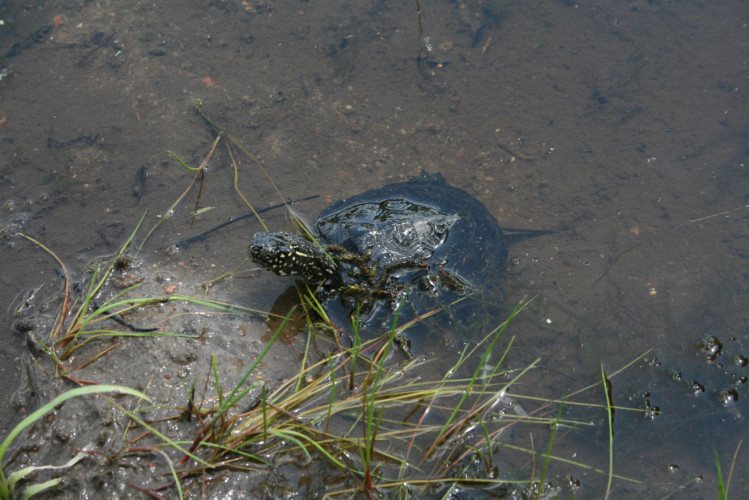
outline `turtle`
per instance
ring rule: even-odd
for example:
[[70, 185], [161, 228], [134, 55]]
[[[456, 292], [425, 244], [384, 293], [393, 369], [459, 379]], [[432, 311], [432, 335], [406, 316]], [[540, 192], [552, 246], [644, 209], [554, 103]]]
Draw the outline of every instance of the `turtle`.
[[[389, 327], [396, 316], [401, 324], [435, 309], [458, 301], [481, 290], [488, 280], [501, 275], [508, 256], [507, 239], [496, 219], [481, 202], [463, 190], [449, 185], [441, 174], [423, 172], [407, 181], [388, 185], [336, 202], [321, 212], [311, 230], [314, 240], [301, 235], [287, 232], [259, 232], [254, 235], [248, 250], [251, 260], [261, 268], [281, 276], [296, 276], [309, 283], [321, 285], [316, 292], [326, 310], [335, 309], [356, 316], [360, 327]], [[546, 234], [550, 231], [512, 230], [524, 236]]]

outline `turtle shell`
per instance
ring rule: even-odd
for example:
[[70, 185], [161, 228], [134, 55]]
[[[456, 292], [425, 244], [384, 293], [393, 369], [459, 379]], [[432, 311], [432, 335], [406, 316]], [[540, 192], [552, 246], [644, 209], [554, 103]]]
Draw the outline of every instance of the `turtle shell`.
[[463, 190], [449, 186], [440, 173], [424, 173], [405, 182], [388, 185], [335, 203], [321, 213], [315, 224], [318, 237], [338, 263], [337, 277], [327, 288], [340, 294], [344, 307], [350, 311], [358, 308], [360, 320], [370, 324], [377, 321], [388, 327], [394, 311], [401, 309], [400, 323], [480, 289], [488, 278], [503, 270], [508, 254], [502, 231], [497, 221], [482, 203]]

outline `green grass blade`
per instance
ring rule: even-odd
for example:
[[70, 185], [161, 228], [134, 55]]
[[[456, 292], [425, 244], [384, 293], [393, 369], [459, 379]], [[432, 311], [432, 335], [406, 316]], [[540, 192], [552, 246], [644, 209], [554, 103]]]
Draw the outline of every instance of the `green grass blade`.
[[214, 381], [216, 388], [218, 398], [219, 402], [219, 407], [222, 407], [224, 403], [224, 397], [220, 382], [218, 370], [217, 360], [215, 354], [211, 354], [211, 360], [212, 368], [214, 376]]
[[201, 166], [197, 167], [191, 167], [178, 156], [175, 152], [169, 151], [168, 150], [168, 154], [171, 156], [176, 160], [186, 169], [192, 172], [197, 172], [201, 170], [202, 168]]
[[337, 466], [343, 469], [348, 469], [348, 467], [334, 457], [324, 448], [320, 444], [310, 437], [300, 432], [287, 429], [285, 430], [276, 430], [272, 431], [272, 434], [281, 439], [288, 439], [300, 446], [309, 459], [310, 456], [304, 443], [305, 442], [317, 449], [320, 452], [328, 459]]
[[215, 422], [219, 419], [246, 394], [251, 389], [244, 389], [238, 397], [237, 394], [242, 386], [253, 372], [257, 366], [264, 358], [277, 339], [279, 335], [292, 315], [296, 308], [297, 307], [292, 307], [285, 317], [268, 343], [249, 369], [235, 386], [230, 395], [226, 398], [225, 403], [219, 411], [214, 420]]
[[548, 469], [549, 464], [553, 445], [562, 415], [562, 413], [564, 406], [564, 400], [559, 408], [555, 422], [552, 429], [552, 433], [550, 437], [548, 445], [543, 468], [541, 478], [540, 478], [537, 490], [536, 500], [539, 500], [542, 489]]
[[492, 332], [494, 336], [484, 355], [460, 401], [457, 404], [451, 416], [446, 420], [440, 433], [442, 435], [446, 432], [461, 409], [463, 404], [468, 397], [475, 383], [480, 377], [483, 368], [495, 345], [513, 318], [522, 310], [526, 307], [527, 302], [517, 305], [508, 318], [498, 327]]
[[54, 478], [44, 482], [31, 485], [23, 490], [23, 492], [20, 496], [21, 500], [25, 500], [29, 499], [38, 494], [62, 482], [65, 478], [59, 477], [58, 478]]
[[325, 432], [328, 433], [332, 410], [335, 399], [336, 393], [336, 381], [335, 374], [336, 370], [331, 355], [328, 356], [328, 361], [330, 369], [330, 389], [331, 387], [330, 396], [326, 417]]
[[716, 477], [718, 488], [718, 496], [717, 494], [719, 500], [727, 500], [727, 496], [725, 487], [722, 475], [722, 471], [718, 454], [716, 450], [713, 450], [714, 454], [714, 458], [716, 467]]
[[743, 442], [743, 437], [737, 445], [732, 461], [728, 477], [725, 483], [725, 494], [727, 498], [729, 492], [731, 480], [733, 475], [734, 468], [737, 460], [738, 454]]
[[608, 436], [609, 448], [609, 458], [608, 481], [604, 499], [608, 499], [610, 495], [613, 478], [613, 438], [614, 434], [613, 423], [613, 400], [609, 390], [610, 386], [610, 382], [604, 370], [603, 364], [601, 364], [602, 385], [603, 385], [606, 403], [607, 417], [609, 432]]
[[[57, 466], [53, 466], [49, 465], [45, 466], [31, 466], [23, 468], [14, 472], [8, 476], [8, 486], [11, 493], [15, 490], [15, 485], [30, 474], [43, 470], [58, 470], [71, 467], [84, 458], [88, 456], [88, 451], [83, 450], [74, 456], [74, 457], [64, 464]], [[37, 485], [32, 485], [25, 489], [23, 495], [30, 491], [33, 491]], [[62, 480], [59, 479], [51, 486]], [[43, 490], [37, 490], [35, 494]]]

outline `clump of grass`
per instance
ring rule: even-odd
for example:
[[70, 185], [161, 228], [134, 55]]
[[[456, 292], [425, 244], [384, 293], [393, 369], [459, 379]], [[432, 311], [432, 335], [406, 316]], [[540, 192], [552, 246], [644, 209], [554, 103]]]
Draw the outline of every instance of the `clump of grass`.
[[[219, 402], [202, 425], [202, 430], [189, 447], [190, 452], [200, 456], [214, 468], [239, 466], [239, 459], [260, 466], [270, 466], [264, 457], [294, 456], [299, 453], [308, 459], [324, 459], [331, 467], [347, 473], [359, 486], [330, 493], [348, 495], [358, 491], [373, 497], [385, 492], [393, 493], [406, 487], [425, 493], [431, 489], [451, 484], [490, 487], [506, 484], [507, 480], [493, 476], [495, 448], [505, 446], [498, 438], [505, 429], [521, 424], [548, 426], [576, 427], [586, 423], [562, 418], [560, 401], [545, 404], [560, 404], [560, 411], [555, 415], [513, 414], [505, 412], [506, 406], [523, 397], [511, 392], [520, 379], [537, 364], [538, 359], [520, 371], [501, 368], [513, 342], [502, 350], [497, 365], [488, 365], [491, 353], [511, 322], [528, 304], [524, 302], [517, 306], [508, 319], [473, 347], [467, 348], [439, 380], [422, 380], [418, 369], [429, 361], [414, 357], [398, 365], [389, 361], [398, 328], [394, 327], [386, 336], [366, 341], [356, 341], [350, 349], [343, 349], [327, 336], [317, 341], [331, 341], [331, 355], [310, 363], [301, 362], [300, 372], [272, 390], [263, 392], [250, 409], [242, 411], [236, 407], [246, 389], [241, 389], [254, 365], [226, 397], [220, 387], [220, 374], [214, 370]], [[179, 477], [195, 475], [206, 469], [200, 464], [190, 464], [187, 455], [180, 463]], [[476, 456], [483, 465], [483, 478], [465, 474], [465, 469], [473, 460]], [[550, 460], [563, 460], [551, 455], [551, 443], [545, 458], [544, 475]], [[457, 377], [469, 367], [469, 376]], [[537, 452], [516, 448], [534, 456]], [[589, 470], [607, 472], [579, 464]]]
[[[116, 254], [108, 259], [99, 259], [92, 267], [92, 273], [87, 290], [78, 297], [72, 297], [69, 273], [66, 266], [56, 254], [46, 246], [29, 235], [19, 233], [20, 236], [34, 243], [52, 256], [60, 265], [64, 279], [63, 292], [63, 301], [52, 329], [46, 337], [36, 339], [44, 350], [55, 362], [61, 374], [69, 377], [69, 369], [62, 363], [71, 357], [73, 353], [88, 344], [99, 339], [114, 337], [156, 337], [161, 336], [193, 338], [197, 336], [159, 330], [156, 326], [149, 328], [139, 328], [126, 324], [120, 319], [123, 314], [141, 308], [172, 302], [180, 302], [193, 304], [217, 311], [235, 314], [243, 314], [254, 311], [220, 301], [200, 297], [181, 294], [169, 294], [153, 297], [133, 297], [131, 292], [136, 291], [143, 283], [137, 283], [117, 293], [112, 297], [99, 304], [97, 299], [119, 262], [127, 261], [126, 255], [143, 218]], [[79, 365], [74, 369], [80, 369], [106, 355], [111, 347], [96, 354], [83, 364]], [[118, 330], [102, 327], [109, 320], [115, 320], [127, 327]], [[162, 318], [162, 323], [170, 318]]]
[[[209, 425], [214, 432], [205, 432], [190, 448], [195, 452], [201, 448], [212, 450], [211, 464], [229, 463], [229, 457], [240, 450], [253, 448], [256, 456], [271, 456], [299, 451], [309, 458], [315, 453], [359, 480], [363, 491], [373, 494], [380, 488], [391, 489], [405, 482], [377, 471], [385, 469], [404, 470], [435, 455], [444, 466], [431, 472], [431, 481], [442, 481], [462, 458], [457, 449], [445, 444], [450, 440], [461, 441], [474, 429], [477, 422], [499, 404], [507, 391], [530, 367], [518, 374], [509, 382], [497, 382], [507, 374], [496, 366], [477, 388], [481, 365], [470, 379], [451, 379], [450, 374], [456, 371], [479, 351], [479, 346], [472, 348], [440, 381], [425, 381], [409, 376], [425, 360], [411, 359], [401, 366], [386, 362], [393, 345], [396, 327], [385, 337], [361, 343], [311, 364], [271, 392], [253, 409], [220, 422], [220, 429]], [[446, 413], [445, 406], [452, 408], [444, 422], [427, 424], [424, 418], [405, 426], [401, 424], [403, 408], [412, 406], [437, 413]], [[494, 345], [509, 323], [509, 319], [483, 342]], [[220, 404], [212, 422], [226, 415], [233, 398], [227, 398], [226, 404]], [[475, 450], [486, 445], [492, 436], [486, 433], [472, 446]], [[407, 451], [395, 454], [388, 448], [400, 442]], [[446, 402], [457, 398], [460, 402], [453, 406]], [[521, 305], [513, 313], [513, 317], [526, 306]], [[434, 443], [424, 454], [425, 443]], [[298, 380], [305, 380], [307, 384], [299, 385]], [[333, 428], [346, 430], [336, 433]], [[363, 353], [374, 353], [369, 358]], [[239, 383], [232, 394], [238, 391]]]

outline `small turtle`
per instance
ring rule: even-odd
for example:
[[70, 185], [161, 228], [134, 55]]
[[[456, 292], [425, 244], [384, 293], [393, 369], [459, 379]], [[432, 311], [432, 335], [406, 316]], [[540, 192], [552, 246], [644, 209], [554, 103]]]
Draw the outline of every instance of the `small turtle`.
[[[350, 313], [358, 313], [360, 325], [389, 327], [394, 313], [401, 309], [400, 324], [422, 314], [478, 291], [492, 276], [496, 277], [504, 268], [508, 253], [502, 228], [483, 204], [463, 190], [449, 186], [440, 173], [424, 173], [405, 182], [392, 184], [335, 203], [321, 213], [313, 226], [317, 243], [297, 234], [285, 232], [263, 232], [255, 234], [248, 250], [251, 259], [263, 269], [284, 276], [298, 276], [311, 284], [323, 283], [318, 294], [326, 310], [340, 304]], [[532, 236], [550, 232], [516, 230], [519, 235]]]

